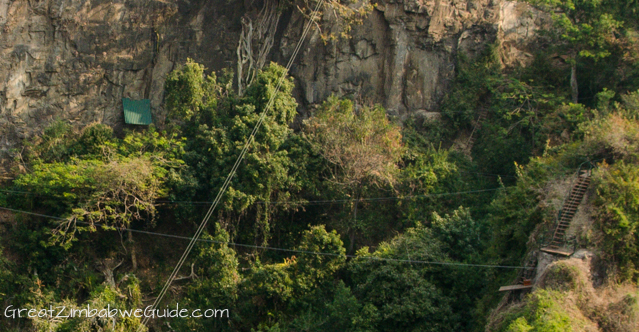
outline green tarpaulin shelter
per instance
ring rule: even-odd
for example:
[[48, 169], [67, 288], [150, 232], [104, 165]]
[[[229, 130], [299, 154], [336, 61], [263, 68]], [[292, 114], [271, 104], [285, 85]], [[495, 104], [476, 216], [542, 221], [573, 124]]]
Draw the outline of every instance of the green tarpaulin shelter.
[[127, 98], [123, 98], [123, 106], [125, 122], [126, 124], [141, 125], [150, 125], [152, 122], [150, 107], [150, 99], [134, 100]]

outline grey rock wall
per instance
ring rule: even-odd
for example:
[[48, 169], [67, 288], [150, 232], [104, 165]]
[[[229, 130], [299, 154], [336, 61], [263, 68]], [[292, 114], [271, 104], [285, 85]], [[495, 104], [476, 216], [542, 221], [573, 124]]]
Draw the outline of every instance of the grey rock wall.
[[[493, 0], [391, 0], [379, 3], [363, 25], [355, 28], [351, 40], [325, 45], [315, 35], [298, 61], [298, 65], [292, 73], [297, 79], [300, 92], [299, 98], [306, 105], [324, 100], [329, 94], [351, 95], [367, 103], [382, 103], [389, 112], [402, 118], [410, 114], [425, 114], [438, 111], [438, 106], [448, 89], [455, 72], [455, 60], [458, 53], [463, 52], [472, 59], [490, 43], [497, 43], [504, 65], [524, 65], [531, 60], [530, 50], [537, 28], [545, 22], [541, 14], [524, 3]], [[297, 35], [288, 36], [291, 42]]]
[[[244, 3], [231, 0], [182, 0], [0, 0], [0, 153], [19, 145], [21, 140], [40, 130], [57, 117], [78, 125], [94, 122], [101, 122], [118, 128], [123, 126], [121, 98], [151, 98], [154, 121], [162, 124], [165, 114], [162, 105], [165, 75], [189, 57], [216, 71], [235, 66], [235, 52], [241, 27], [240, 18], [244, 13]], [[454, 75], [455, 56], [460, 50], [473, 56], [488, 43], [500, 39], [506, 66], [525, 62], [527, 46], [541, 20], [526, 5], [499, 0], [384, 0], [352, 34], [352, 39], [324, 44], [315, 31], [308, 39], [292, 70], [297, 86], [296, 94], [303, 110], [311, 104], [320, 102], [331, 94], [350, 95], [366, 103], [381, 103], [393, 114], [405, 116], [414, 112], [435, 112]], [[283, 15], [270, 59], [283, 63], [287, 61], [302, 30], [304, 19], [294, 10]]]

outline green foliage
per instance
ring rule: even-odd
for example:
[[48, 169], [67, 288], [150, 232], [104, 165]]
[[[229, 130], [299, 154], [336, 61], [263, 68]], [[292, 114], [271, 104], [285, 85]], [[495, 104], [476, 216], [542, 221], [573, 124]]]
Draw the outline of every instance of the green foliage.
[[481, 229], [480, 225], [471, 218], [469, 209], [462, 207], [454, 211], [451, 216], [447, 214], [442, 218], [435, 212], [433, 212], [433, 221], [431, 226], [434, 236], [442, 241], [446, 246], [445, 251], [450, 253], [450, 257], [459, 261], [463, 261], [469, 258], [478, 256], [482, 250], [482, 242], [481, 237], [486, 230]]
[[577, 54], [581, 57], [604, 58], [610, 55], [609, 49], [611, 41], [615, 39], [614, 32], [624, 24], [614, 19], [612, 15], [606, 12], [607, 6], [601, 6], [602, 0], [596, 0], [560, 1], [558, 0], [536, 0], [531, 2], [541, 5], [549, 10], [557, 12], [553, 18], [557, 34], [567, 43], [567, 47]]
[[379, 314], [376, 307], [371, 304], [363, 306], [352, 293], [350, 288], [346, 287], [343, 281], [340, 280], [335, 288], [333, 301], [326, 305], [326, 309], [327, 315], [326, 320], [322, 326], [322, 331], [375, 331], [375, 326], [379, 319]]
[[508, 326], [508, 328], [507, 332], [528, 332], [533, 330], [535, 328], [530, 325], [529, 325], [527, 320], [523, 317], [519, 317]]
[[114, 139], [113, 134], [113, 128], [100, 124], [95, 124], [85, 127], [77, 140], [76, 144], [79, 155], [98, 155], [102, 153], [103, 146]]
[[402, 138], [406, 147], [405, 153], [410, 155], [411, 153], [420, 152], [432, 146], [438, 145], [450, 139], [454, 133], [449, 125], [440, 119], [423, 119], [413, 116], [406, 119], [403, 123], [402, 134]]
[[621, 161], [616, 164], [607, 168], [602, 168], [598, 175], [597, 195], [598, 217], [601, 228], [605, 235], [605, 241], [606, 251], [617, 260], [624, 278], [636, 280], [639, 276], [638, 268], [639, 264], [639, 168], [634, 164], [628, 164]]
[[[463, 129], [473, 133], [476, 140], [471, 152], [474, 162], [482, 172], [511, 175], [515, 173], [514, 163], [525, 164], [531, 156], [541, 154], [548, 140], [556, 142], [565, 142], [576, 128], [579, 122], [586, 119], [582, 108], [572, 105], [561, 105], [565, 100], [562, 95], [557, 93], [556, 88], [548, 85], [542, 80], [536, 81], [539, 75], [507, 74], [500, 69], [494, 47], [487, 47], [484, 53], [474, 63], [460, 55], [457, 73], [452, 89], [446, 97], [442, 106], [444, 118], [455, 130]], [[475, 122], [483, 112], [485, 118], [479, 126]]]
[[547, 55], [555, 54], [561, 54], [573, 72], [562, 70], [566, 76], [571, 75], [571, 83], [566, 80], [562, 84], [574, 84], [575, 92], [578, 81], [580, 99], [591, 105], [595, 105], [595, 95], [604, 88], [614, 89], [618, 91], [637, 88], [636, 53], [638, 43], [634, 35], [637, 25], [634, 13], [638, 10], [636, 1], [589, 0], [569, 1], [547, 0], [527, 0], [551, 15], [553, 23], [552, 28], [542, 32], [543, 39], [549, 46]]
[[[315, 226], [304, 232], [300, 244], [296, 249], [304, 251], [312, 251], [326, 253], [322, 255], [301, 253], [299, 258], [295, 256], [286, 259], [281, 263], [264, 264], [258, 261], [251, 266], [250, 273], [244, 278], [239, 286], [238, 310], [242, 318], [236, 322], [237, 326], [257, 326], [260, 322], [266, 326], [273, 326], [279, 322], [282, 326], [289, 324], [286, 318], [292, 316], [298, 318], [290, 324], [303, 324], [305, 315], [309, 314], [306, 309], [310, 305], [316, 308], [324, 306], [323, 301], [319, 301], [318, 295], [332, 292], [334, 276], [345, 262], [345, 250], [336, 232], [327, 232], [323, 226]], [[320, 326], [321, 319], [313, 319], [312, 326]], [[311, 311], [310, 315], [314, 317], [315, 313]]]
[[[91, 294], [89, 298], [83, 305], [79, 305], [70, 300], [54, 301], [53, 294], [35, 286], [33, 292], [34, 296], [29, 308], [48, 310], [50, 305], [55, 308], [64, 306], [67, 311], [63, 314], [70, 315], [72, 310], [84, 310], [79, 314], [75, 314], [76, 317], [61, 319], [42, 317], [37, 316], [29, 319], [35, 330], [39, 332], [68, 332], [75, 331], [87, 332], [102, 331], [126, 332], [135, 331], [139, 326], [142, 319], [131, 315], [121, 315], [118, 310], [134, 310], [142, 307], [142, 296], [137, 278], [128, 275], [121, 278], [119, 288], [115, 288], [105, 285], [98, 286]], [[106, 310], [114, 310], [110, 314], [119, 313], [115, 318], [99, 317], [109, 314]], [[89, 307], [94, 312], [92, 317], [87, 317]], [[144, 327], [141, 331], [147, 331]]]
[[[0, 246], [0, 304], [5, 308], [10, 305], [18, 305], [26, 302], [27, 298], [23, 292], [30, 283], [29, 277], [20, 273], [16, 263], [9, 260], [7, 256], [7, 252]], [[4, 318], [0, 323], [0, 327], [4, 330], [7, 329], [10, 323]]]
[[563, 294], [559, 292], [540, 289], [530, 295], [527, 300], [526, 305], [522, 308], [511, 312], [500, 328], [496, 331], [519, 332], [527, 331], [536, 332], [548, 332], [573, 331], [578, 330], [583, 323], [579, 318], [572, 317], [565, 311], [564, 307]]
[[[175, 98], [171, 108], [192, 110], [189, 116], [181, 117], [185, 122], [182, 133], [187, 149], [184, 159], [189, 167], [190, 175], [181, 175], [197, 186], [194, 195], [210, 198], [215, 196], [233, 166], [252, 130], [256, 125], [270, 98], [274, 97], [274, 101], [243, 162], [239, 167], [221, 203], [230, 233], [238, 236], [240, 215], [251, 214], [256, 222], [241, 228], [252, 229], [252, 239], [246, 236], [242, 239], [266, 244], [271, 236], [271, 216], [280, 207], [286, 208], [291, 206], [266, 204], [262, 202], [288, 200], [299, 188], [298, 180], [290, 170], [294, 168], [285, 145], [293, 133], [289, 127], [296, 113], [296, 102], [291, 96], [293, 85], [292, 78], [285, 79], [278, 93], [274, 96], [277, 79], [284, 74], [284, 69], [274, 63], [259, 73], [257, 79], [247, 90], [243, 97], [239, 98], [211, 80], [202, 79], [202, 69], [193, 63], [171, 74], [176, 77], [189, 76], [189, 80], [178, 80], [166, 85], [168, 95], [192, 94], [187, 97]], [[208, 103], [199, 91], [219, 90], [217, 103]], [[248, 236], [248, 232], [240, 235]]]
[[356, 112], [351, 101], [331, 96], [312, 117], [304, 122], [303, 136], [309, 141], [313, 151], [324, 159], [326, 166], [322, 181], [325, 188], [331, 192], [333, 197], [346, 197], [354, 200], [350, 207], [350, 213], [335, 223], [329, 225], [349, 235], [350, 243], [349, 251], [353, 251], [356, 235], [366, 229], [366, 225], [361, 218], [357, 218], [359, 199], [379, 190], [390, 189], [397, 181], [399, 170], [398, 164], [403, 153], [400, 127], [389, 120], [383, 108], [379, 107], [369, 108], [365, 107]]
[[314, 116], [305, 122], [304, 133], [318, 153], [324, 157], [335, 169], [330, 180], [340, 187], [359, 187], [364, 185], [381, 186], [394, 183], [398, 169], [397, 165], [403, 151], [401, 141], [401, 134], [400, 127], [388, 120], [385, 110], [381, 107], [369, 108], [363, 108], [356, 113], [350, 100], [340, 100], [333, 95], [325, 102]]
[[346, 259], [344, 246], [336, 231], [327, 232], [323, 225], [313, 227], [303, 234], [300, 245], [295, 250], [310, 252], [319, 252], [332, 254], [328, 256], [309, 254], [302, 254], [296, 261], [294, 268], [294, 274], [296, 281], [297, 291], [302, 294], [327, 282], [332, 276], [344, 263]]
[[490, 250], [493, 254], [500, 257], [506, 264], [517, 264], [527, 249], [526, 245], [530, 235], [537, 225], [552, 218], [539, 204], [541, 198], [537, 191], [544, 185], [548, 175], [541, 166], [543, 174], [522, 174], [515, 186], [502, 190], [491, 204], [488, 217], [493, 230]]
[[[463, 191], [466, 187], [461, 177], [457, 163], [452, 160], [452, 154], [443, 148], [435, 149], [431, 144], [429, 148], [410, 147], [411, 154], [404, 158], [405, 165], [401, 173], [402, 187], [402, 191], [415, 195], [424, 195], [451, 192]], [[441, 197], [433, 196], [435, 197], [419, 197], [401, 202], [402, 211], [407, 222], [424, 222], [433, 211], [441, 211], [446, 209], [446, 200]]]
[[636, 160], [639, 152], [639, 125], [633, 117], [632, 111], [628, 109], [620, 109], [615, 112], [602, 116], [598, 117], [583, 125], [582, 130], [584, 134], [584, 141], [583, 148], [587, 154], [601, 158], [608, 158], [614, 160]]
[[582, 281], [584, 278], [580, 274], [579, 269], [573, 265], [570, 265], [562, 262], [558, 262], [549, 267], [544, 279], [544, 288], [561, 291], [565, 291], [576, 290], [584, 286]]
[[356, 296], [364, 306], [369, 306], [379, 313], [379, 320], [376, 325], [377, 330], [382, 331], [410, 330], [431, 331], [454, 330], [457, 322], [451, 308], [452, 299], [448, 297], [431, 281], [433, 276], [444, 271], [437, 268], [419, 264], [414, 265], [380, 260], [388, 258], [430, 261], [441, 261], [446, 260], [446, 255], [442, 251], [442, 244], [434, 238], [429, 229], [422, 227], [407, 230], [404, 235], [396, 238], [391, 243], [382, 243], [374, 253], [368, 255], [366, 247], [360, 250], [356, 259], [349, 264], [349, 270], [355, 287], [354, 292]]
[[201, 111], [202, 108], [214, 107], [217, 101], [215, 90], [217, 86], [215, 74], [204, 76], [204, 66], [196, 63], [192, 60], [188, 59], [186, 64], [178, 70], [172, 71], [167, 77], [165, 83], [165, 103], [171, 118], [189, 121], [192, 116]]
[[[59, 120], [29, 142], [16, 159], [18, 174], [11, 189], [39, 194], [29, 195], [0, 194], [0, 204], [68, 218], [65, 223], [48, 224], [39, 219], [18, 218], [3, 235], [4, 254], [0, 259], [0, 301], [38, 307], [53, 303], [79, 309], [88, 303], [99, 308], [109, 304], [127, 308], [142, 306], [142, 293], [153, 293], [170, 270], [172, 250], [157, 245], [149, 234], [126, 243], [113, 232], [75, 232], [87, 223], [101, 223], [112, 227], [162, 227], [163, 232], [190, 236], [193, 224], [205, 210], [196, 204], [155, 206], [159, 197], [179, 201], [208, 201], [215, 197], [266, 107], [274, 100], [217, 210], [214, 236], [204, 236], [181, 275], [191, 266], [191, 278], [181, 278], [176, 289], [180, 304], [192, 308], [229, 308], [229, 320], [174, 319], [169, 322], [175, 331], [481, 331], [490, 310], [499, 300], [496, 288], [513, 279], [516, 271], [481, 268], [456, 263], [518, 265], [531, 245], [544, 241], [544, 230], [557, 216], [547, 194], [553, 181], [563, 180], [586, 160], [605, 158], [608, 162], [597, 175], [597, 225], [604, 232], [603, 247], [626, 278], [636, 280], [639, 255], [635, 221], [639, 219], [638, 144], [639, 92], [626, 94], [619, 86], [632, 86], [632, 70], [618, 85], [602, 79], [616, 60], [622, 65], [613, 72], [626, 71], [633, 56], [626, 36], [627, 13], [637, 6], [588, 1], [545, 1], [545, 5], [563, 9], [554, 18], [559, 35], [544, 35], [560, 42], [556, 50], [543, 49], [529, 67], [503, 71], [494, 46], [476, 59], [460, 58], [453, 87], [442, 105], [443, 118], [437, 121], [393, 123], [381, 107], [361, 107], [348, 100], [332, 96], [295, 133], [291, 127], [297, 115], [292, 78], [285, 76], [281, 90], [274, 91], [285, 69], [273, 63], [258, 74], [240, 97], [232, 91], [228, 72], [219, 78], [191, 60], [168, 75], [165, 88], [170, 134], [152, 128], [116, 135], [110, 127], [95, 123], [79, 130]], [[524, 306], [514, 306], [504, 315], [499, 331], [577, 331], [583, 322], [567, 314], [562, 290], [581, 287], [574, 269], [557, 264], [546, 279], [547, 290], [534, 292]], [[132, 331], [140, 322], [136, 319], [110, 321], [77, 319], [62, 321], [32, 320], [0, 324], [2, 330], [25, 326], [40, 331]], [[546, 57], [558, 49], [576, 56], [580, 70], [592, 64], [596, 73], [580, 75], [580, 83], [589, 81], [593, 101], [588, 105], [568, 103], [564, 66]], [[104, 258], [134, 254], [138, 256], [138, 281], [127, 258], [114, 278], [103, 284], [93, 265]], [[464, 140], [472, 131], [476, 142], [469, 156], [450, 147], [452, 140]], [[637, 304], [630, 298], [611, 310], [621, 317], [630, 315]], [[233, 246], [230, 242], [296, 249], [299, 253]], [[347, 262], [344, 241], [352, 252], [366, 244], [355, 258]], [[66, 245], [49, 246], [52, 233]], [[480, 192], [503, 185], [499, 192]], [[474, 121], [485, 112], [481, 127]]]
[[4, 301], [7, 296], [8, 291], [10, 288], [11, 277], [13, 276], [10, 269], [10, 264], [4, 255], [0, 246], [0, 248], [0, 263], [0, 302], [6, 302]]
[[[205, 234], [202, 238], [217, 242], [212, 244], [201, 244], [196, 248], [197, 255], [193, 264], [197, 267], [196, 271], [197, 279], [189, 285], [181, 302], [186, 308], [224, 308], [229, 310], [233, 320], [239, 319], [235, 304], [238, 298], [239, 286], [241, 280], [238, 270], [238, 261], [235, 251], [228, 247], [229, 237], [228, 233], [216, 225], [217, 230], [215, 238]], [[172, 324], [179, 328], [194, 330], [232, 331], [232, 326], [224, 320], [214, 319], [210, 320], [198, 318], [190, 318], [188, 319], [175, 319]]]
[[[53, 229], [53, 242], [59, 241], [67, 247], [76, 239], [76, 232], [93, 228], [96, 222], [106, 227], [113, 226], [120, 227], [129, 225], [132, 221], [143, 220], [153, 226], [156, 210], [154, 200], [168, 195], [170, 178], [173, 185], [179, 182], [174, 175], [182, 166], [183, 143], [156, 131], [154, 126], [143, 132], [130, 132], [122, 139], [113, 138], [112, 128], [98, 124], [89, 125], [79, 132], [73, 132], [69, 127], [58, 122], [46, 129], [43, 138], [34, 138], [25, 156], [29, 167], [28, 172], [18, 175], [12, 184], [17, 188], [39, 194], [14, 203], [19, 207], [29, 206], [37, 201], [37, 206], [42, 212], [68, 218]], [[42, 140], [46, 144], [38, 144]]]
[[41, 139], [31, 143], [32, 144], [27, 143], [27, 146], [32, 148], [35, 152], [31, 152], [37, 156], [41, 155], [47, 160], [59, 160], [68, 156], [70, 147], [68, 142], [72, 140], [72, 135], [74, 134], [70, 125], [60, 120], [57, 120], [50, 125], [45, 129]]

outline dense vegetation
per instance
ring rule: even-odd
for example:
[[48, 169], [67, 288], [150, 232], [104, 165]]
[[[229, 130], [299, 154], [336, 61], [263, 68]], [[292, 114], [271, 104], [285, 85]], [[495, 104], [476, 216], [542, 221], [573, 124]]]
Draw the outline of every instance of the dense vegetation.
[[[75, 128], [59, 120], [15, 151], [15, 178], [1, 187], [0, 207], [40, 214], [36, 215], [3, 210], [0, 226], [0, 302], [4, 308], [93, 307], [143, 308], [153, 301], [188, 242], [160, 235], [192, 236], [271, 99], [272, 105], [203, 235], [161, 306], [228, 310], [229, 318], [172, 318], [152, 320], [152, 331], [484, 331], [564, 331], [586, 329], [591, 323], [606, 331], [631, 331], [638, 312], [635, 295], [627, 295], [603, 310], [592, 303], [579, 301], [585, 280], [576, 266], [555, 265], [547, 288], [535, 292], [519, 305], [491, 313], [503, 297], [495, 289], [514, 280], [518, 270], [485, 265], [519, 266], [526, 263], [527, 254], [546, 241], [558, 213], [552, 186], [567, 181], [583, 163], [595, 166], [591, 217], [595, 223], [574, 240], [576, 246], [597, 250], [608, 285], [623, 282], [634, 287], [639, 278], [639, 67], [635, 17], [639, 8], [637, 1], [547, 1], [529, 1], [553, 16], [554, 27], [539, 36], [539, 48], [530, 66], [502, 69], [496, 46], [489, 45], [475, 60], [459, 54], [455, 81], [442, 106], [441, 120], [410, 119], [402, 123], [388, 117], [380, 105], [361, 105], [335, 95], [313, 108], [311, 116], [292, 130], [298, 106], [292, 95], [293, 81], [288, 75], [278, 91], [275, 86], [286, 70], [275, 64], [263, 68], [239, 96], [230, 72], [206, 74], [204, 67], [190, 60], [167, 76], [164, 104], [170, 115], [163, 126], [116, 132], [101, 123]], [[141, 325], [139, 317], [51, 319], [38, 317], [0, 320], [2, 331], [133, 331]], [[477, 127], [475, 144], [466, 152], [458, 145]], [[566, 309], [572, 305], [583, 307], [578, 315]], [[555, 61], [557, 54], [567, 55], [565, 63]], [[474, 121], [483, 113], [481, 127]]]

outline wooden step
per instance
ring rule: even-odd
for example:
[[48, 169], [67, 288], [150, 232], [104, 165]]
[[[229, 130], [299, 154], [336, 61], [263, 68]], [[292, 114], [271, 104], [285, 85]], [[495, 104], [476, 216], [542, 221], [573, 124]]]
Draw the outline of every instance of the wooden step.
[[509, 286], [504, 286], [500, 287], [499, 291], [501, 292], [506, 291], [521, 290], [526, 289], [530, 289], [534, 286], [532, 285], [511, 285]]
[[550, 247], [541, 248], [540, 250], [547, 253], [560, 255], [565, 256], [570, 256], [575, 252], [560, 248], [552, 248], [552, 246], [548, 246]]

